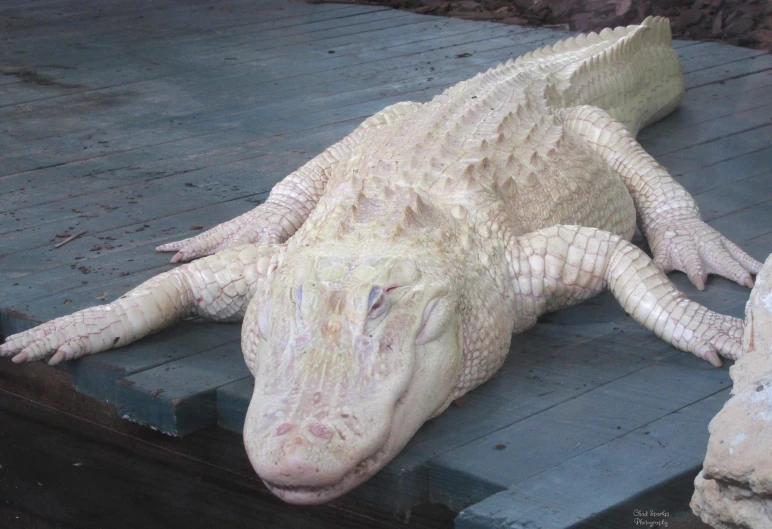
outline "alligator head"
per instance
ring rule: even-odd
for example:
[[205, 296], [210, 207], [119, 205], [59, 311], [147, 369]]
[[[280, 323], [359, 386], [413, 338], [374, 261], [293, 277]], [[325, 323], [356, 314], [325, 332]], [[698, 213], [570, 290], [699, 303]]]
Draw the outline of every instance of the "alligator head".
[[399, 452], [425, 421], [447, 408], [461, 366], [462, 346], [458, 288], [449, 269], [434, 255], [406, 256], [404, 248], [353, 251], [327, 244], [289, 253], [247, 311], [241, 340], [246, 360], [255, 378], [255, 386], [244, 429], [245, 446], [251, 463], [271, 491], [287, 502], [302, 504], [322, 503], [341, 495], [371, 477]]

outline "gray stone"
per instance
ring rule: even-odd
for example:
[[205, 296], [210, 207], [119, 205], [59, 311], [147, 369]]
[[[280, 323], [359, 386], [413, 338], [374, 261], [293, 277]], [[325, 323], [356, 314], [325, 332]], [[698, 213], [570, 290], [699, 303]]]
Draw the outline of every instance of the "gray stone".
[[729, 371], [734, 383], [732, 397], [710, 423], [709, 430], [711, 435], [703, 468], [695, 481], [696, 488], [691, 504], [693, 511], [707, 523], [719, 529], [753, 529], [772, 528], [772, 404], [772, 256], [769, 256], [758, 276], [746, 308], [746, 326], [743, 346], [744, 354]]

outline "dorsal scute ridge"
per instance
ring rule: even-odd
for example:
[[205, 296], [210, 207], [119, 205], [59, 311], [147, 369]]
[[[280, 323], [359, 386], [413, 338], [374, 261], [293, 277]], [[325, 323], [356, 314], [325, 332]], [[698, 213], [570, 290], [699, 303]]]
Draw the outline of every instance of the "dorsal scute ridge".
[[672, 40], [670, 24], [667, 18], [649, 16], [639, 25], [620, 26], [613, 29], [607, 28], [598, 33], [592, 32], [571, 37], [527, 53], [515, 59], [514, 64], [519, 65], [532, 60], [545, 58], [553, 55], [580, 50], [598, 44], [618, 41], [630, 35], [643, 28], [648, 28], [649, 38], [653, 42], [670, 45]]
[[665, 36], [670, 36], [668, 19], [662, 19], [668, 24], [667, 33], [658, 30], [659, 23], [657, 19], [653, 19], [654, 28], [648, 25], [630, 26], [616, 30], [605, 32], [602, 37], [614, 42], [601, 52], [582, 62], [567, 79], [567, 86], [574, 90], [580, 90], [599, 69], [602, 64], [613, 60], [617, 62], [631, 61], [632, 56], [648, 45], [659, 44]]

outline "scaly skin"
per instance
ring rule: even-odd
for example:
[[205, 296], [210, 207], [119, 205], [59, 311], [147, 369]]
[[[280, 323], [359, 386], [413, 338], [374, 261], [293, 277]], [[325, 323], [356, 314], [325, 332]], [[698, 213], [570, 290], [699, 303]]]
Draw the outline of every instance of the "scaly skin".
[[[647, 19], [643, 24], [577, 37], [529, 54], [456, 85], [426, 104], [398, 103], [369, 118], [358, 129], [278, 184], [265, 205], [189, 240], [158, 247], [176, 252], [173, 262], [216, 253], [150, 280], [117, 301], [60, 318], [9, 338], [0, 351], [18, 362], [49, 358], [50, 364], [121, 346], [193, 312], [216, 319], [244, 319], [241, 347], [256, 384], [244, 427], [245, 448], [255, 469], [271, 490], [288, 502], [315, 503], [330, 500], [363, 482], [396, 455], [425, 421], [443, 411], [450, 402], [490, 378], [504, 361], [513, 335], [532, 326], [541, 314], [575, 304], [609, 288], [631, 316], [666, 342], [716, 364], [740, 354], [743, 321], [714, 313], [682, 296], [662, 272], [681, 269], [701, 289], [708, 273], [721, 274], [749, 287], [761, 265], [702, 221], [693, 199], [633, 139], [640, 128], [674, 110], [683, 94], [683, 80], [665, 19]], [[654, 261], [628, 242], [635, 230], [636, 217], [656, 256]]]

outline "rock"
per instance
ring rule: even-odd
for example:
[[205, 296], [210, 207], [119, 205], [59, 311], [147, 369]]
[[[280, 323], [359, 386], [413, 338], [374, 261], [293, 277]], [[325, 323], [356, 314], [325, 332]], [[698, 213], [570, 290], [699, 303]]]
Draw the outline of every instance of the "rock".
[[696, 24], [700, 21], [702, 17], [702, 12], [698, 9], [694, 8], [687, 11], [683, 11], [679, 16], [679, 22], [682, 27], [690, 26]]
[[772, 438], [772, 256], [769, 257], [759, 275], [746, 307], [746, 326], [743, 343], [744, 354], [729, 371], [735, 385], [730, 399], [709, 425], [710, 438], [703, 468], [695, 481], [696, 488], [691, 504], [692, 510], [707, 523], [718, 529], [772, 529]]
[[632, 0], [617, 0], [616, 5], [615, 11], [617, 16], [622, 16], [626, 14], [632, 7]]
[[765, 49], [769, 50], [772, 49], [772, 30], [768, 29], [758, 29], [752, 32], [751, 32], [750, 36], [760, 43], [761, 49]]
[[583, 31], [588, 31], [591, 25], [591, 15], [588, 13], [577, 13], [571, 17], [570, 29], [574, 31], [585, 32]]
[[526, 25], [528, 22], [528, 20], [524, 18], [518, 17], [509, 17], [502, 19], [502, 22], [506, 24], [522, 25]]
[[753, 19], [750, 15], [742, 15], [730, 24], [727, 24], [724, 33], [730, 36], [736, 36], [741, 35], [752, 29], [754, 24]]
[[478, 12], [482, 10], [481, 6], [478, 2], [471, 0], [465, 0], [458, 2], [454, 3], [453, 6], [457, 12], [461, 13]]
[[[748, 528], [758, 529], [770, 527], [769, 502], [760, 502], [756, 496], [743, 487], [737, 487], [727, 483], [719, 485], [718, 481], [704, 478], [701, 472], [695, 480], [695, 486], [699, 494], [695, 493], [691, 506], [693, 510], [701, 516], [703, 521], [717, 528], [743, 529]], [[711, 514], [705, 517], [706, 512]]]
[[715, 17], [712, 24], [711, 35], [715, 37], [721, 34], [722, 28], [722, 21], [723, 11], [719, 11]]

